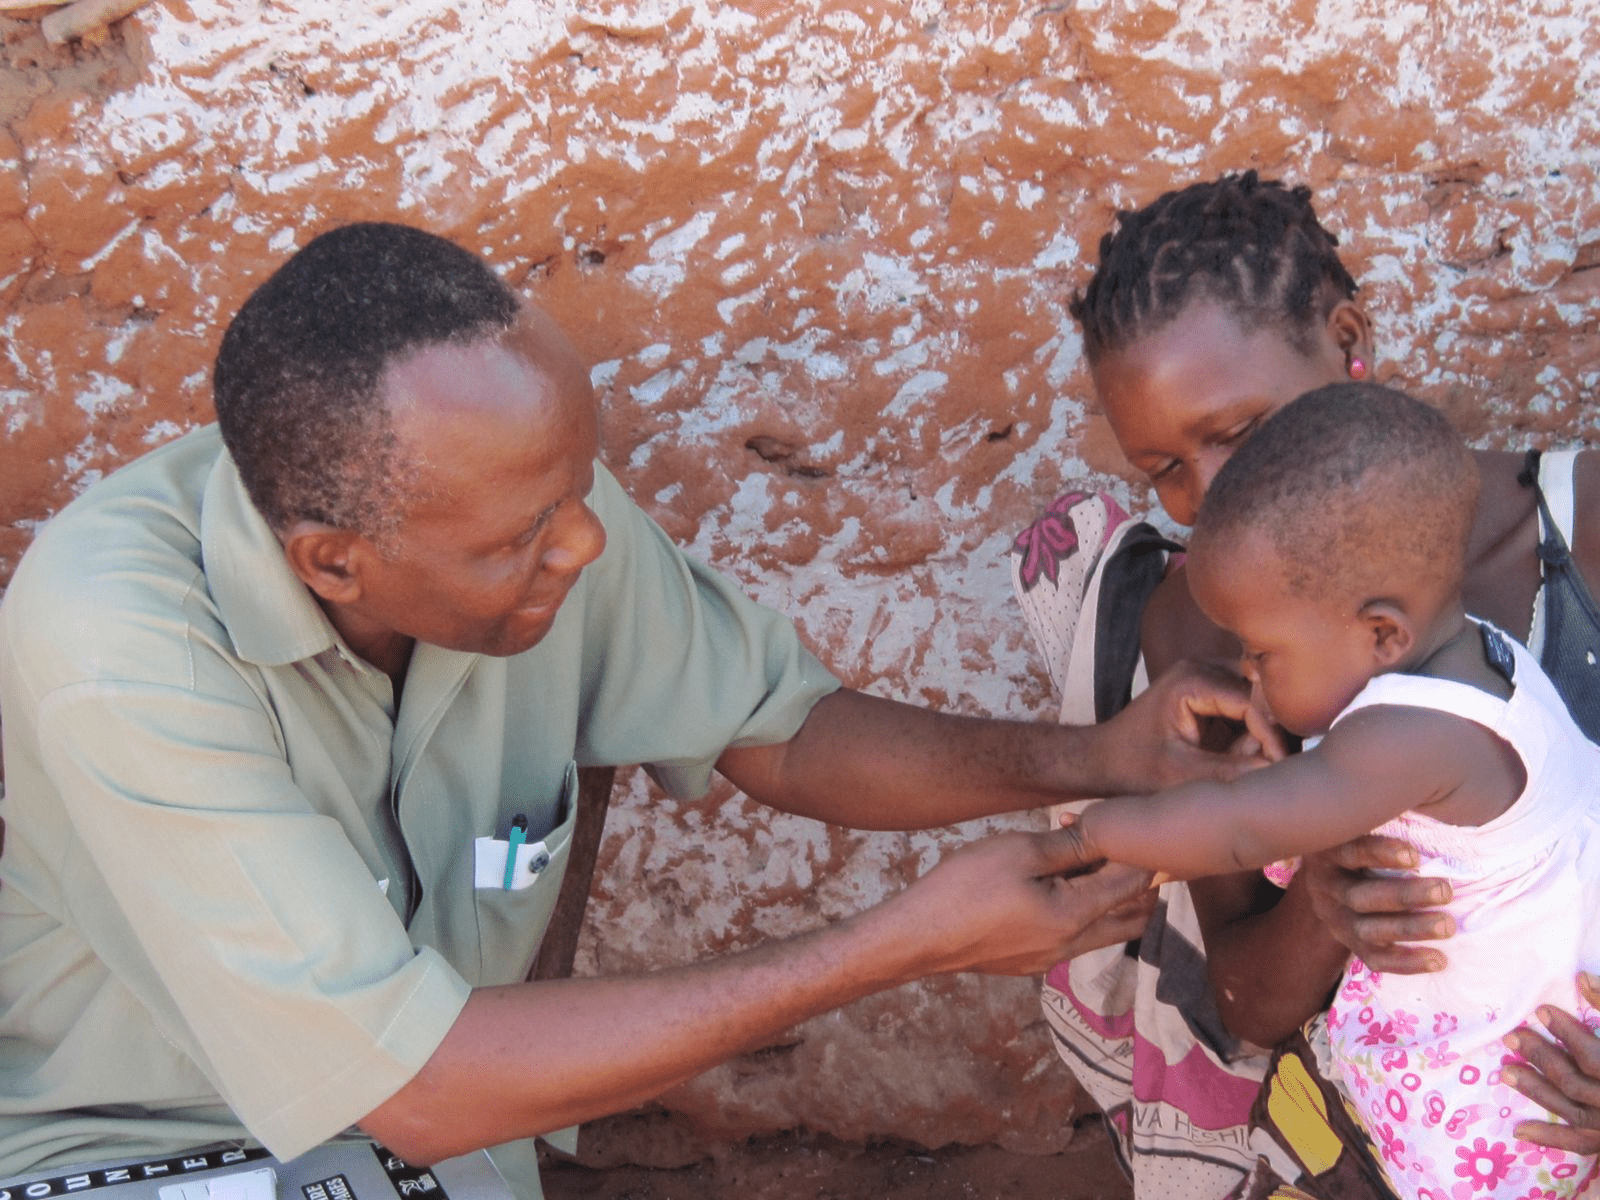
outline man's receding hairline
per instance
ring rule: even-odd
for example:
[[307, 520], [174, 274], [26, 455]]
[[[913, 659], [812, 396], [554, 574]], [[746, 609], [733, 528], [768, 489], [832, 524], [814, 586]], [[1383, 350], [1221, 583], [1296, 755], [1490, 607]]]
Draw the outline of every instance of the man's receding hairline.
[[[375, 389], [374, 398], [382, 409], [392, 429], [400, 415], [391, 392], [394, 376], [432, 352], [442, 350], [469, 353], [476, 350], [498, 349], [517, 359], [548, 385], [547, 397], [560, 393], [567, 365], [552, 361], [550, 355], [530, 355], [514, 344], [513, 340], [528, 308], [524, 304], [515, 323], [504, 328], [484, 330], [473, 335], [447, 339], [408, 347], [385, 364]], [[585, 388], [589, 388], [589, 374], [574, 346], [570, 368]], [[473, 399], [473, 394], [463, 389], [450, 393], [465, 400]]]

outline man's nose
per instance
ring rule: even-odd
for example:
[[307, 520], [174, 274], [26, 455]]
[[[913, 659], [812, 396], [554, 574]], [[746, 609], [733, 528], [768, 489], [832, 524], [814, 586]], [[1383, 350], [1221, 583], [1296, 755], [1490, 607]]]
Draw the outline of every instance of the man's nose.
[[564, 536], [554, 542], [546, 552], [542, 560], [544, 568], [557, 574], [575, 574], [598, 558], [606, 546], [607, 538], [604, 527], [595, 513], [587, 504], [582, 504], [574, 515], [571, 528], [563, 531]]

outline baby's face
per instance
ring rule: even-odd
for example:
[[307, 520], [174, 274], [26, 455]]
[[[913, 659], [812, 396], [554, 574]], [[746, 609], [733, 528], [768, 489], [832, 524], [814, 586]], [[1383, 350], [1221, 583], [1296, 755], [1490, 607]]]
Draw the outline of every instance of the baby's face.
[[1374, 674], [1371, 635], [1358, 612], [1290, 592], [1283, 563], [1264, 534], [1252, 534], [1226, 547], [1208, 547], [1208, 553], [1189, 556], [1187, 571], [1193, 598], [1209, 619], [1238, 638], [1242, 646], [1241, 672], [1253, 686], [1253, 703], [1273, 722], [1302, 737], [1321, 735]]

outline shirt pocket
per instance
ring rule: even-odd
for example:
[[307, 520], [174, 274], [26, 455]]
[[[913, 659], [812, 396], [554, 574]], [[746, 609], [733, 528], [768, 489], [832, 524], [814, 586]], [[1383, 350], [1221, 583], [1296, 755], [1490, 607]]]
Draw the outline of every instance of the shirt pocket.
[[490, 886], [474, 887], [474, 908], [477, 920], [479, 951], [479, 986], [491, 986], [522, 981], [527, 977], [558, 897], [567, 866], [577, 809], [577, 763], [569, 762], [564, 773], [559, 806], [560, 823], [541, 838], [549, 860], [531, 885], [506, 889], [500, 881]]

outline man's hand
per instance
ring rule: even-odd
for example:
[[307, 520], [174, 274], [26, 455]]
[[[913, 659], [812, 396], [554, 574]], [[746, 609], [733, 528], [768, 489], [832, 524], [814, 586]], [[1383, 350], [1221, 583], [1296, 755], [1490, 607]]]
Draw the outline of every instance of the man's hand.
[[[1505, 1038], [1506, 1045], [1528, 1061], [1524, 1064], [1502, 1067], [1503, 1081], [1565, 1120], [1567, 1124], [1533, 1121], [1519, 1123], [1514, 1130], [1516, 1137], [1542, 1145], [1586, 1155], [1600, 1154], [1600, 1036], [1573, 1016], [1558, 1009], [1543, 1007], [1536, 1014], [1555, 1040], [1547, 1040], [1524, 1025]], [[1600, 1007], [1600, 981], [1584, 972], [1578, 976], [1579, 992], [1591, 1007]]]
[[[1244, 683], [1220, 668], [1188, 665], [1171, 672], [1110, 722], [1088, 727], [956, 716], [842, 689], [819, 700], [799, 731], [785, 743], [729, 747], [718, 760], [718, 770], [753, 798], [783, 811], [853, 828], [895, 830], [932, 828], [999, 813], [1035, 809], [1067, 799], [1085, 799], [1132, 791], [1146, 792], [1191, 778], [1228, 779], [1283, 755], [1279, 735], [1250, 710]], [[1241, 749], [1224, 754], [1201, 749], [1203, 724], [1224, 717], [1249, 728]]]
[[797, 937], [691, 965], [633, 977], [582, 978], [475, 989], [434, 1054], [411, 1081], [359, 1122], [364, 1131], [413, 1162], [426, 1163], [636, 1106], [732, 1055], [758, 1047], [799, 1022], [866, 995], [933, 973], [955, 971], [1036, 974], [1075, 954], [1140, 933], [1152, 902], [1143, 872], [1113, 865], [1086, 873], [1068, 838], [1059, 833], [999, 835], [958, 850], [916, 883], [874, 908]]
[[[1279, 760], [1286, 754], [1281, 735], [1250, 702], [1249, 687], [1241, 678], [1214, 664], [1183, 661], [1171, 668], [1102, 728], [1108, 740], [1104, 754], [1119, 756], [1107, 764], [1108, 775], [1124, 784], [1115, 791], [1145, 793], [1196, 780], [1227, 782], [1246, 772]], [[1245, 733], [1225, 756], [1202, 748], [1205, 726], [1218, 718], [1244, 727]]]
[[1414, 868], [1418, 861], [1415, 849], [1399, 839], [1368, 835], [1321, 853], [1307, 856], [1302, 867], [1314, 911], [1328, 932], [1377, 973], [1414, 974], [1443, 970], [1446, 954], [1435, 948], [1412, 946], [1404, 943], [1447, 939], [1455, 933], [1453, 917], [1433, 909], [1449, 901], [1452, 893], [1449, 883], [1441, 879], [1376, 877], [1367, 873], [1373, 870]]
[[1018, 975], [1040, 974], [1060, 961], [1095, 948], [1140, 936], [1156, 899], [1146, 872], [1112, 863], [1087, 871], [1072, 831], [1010, 833], [994, 836], [956, 851], [915, 884], [884, 906], [885, 913], [899, 907], [908, 934], [919, 930], [927, 944], [925, 956], [919, 960], [917, 974], [957, 971]]

